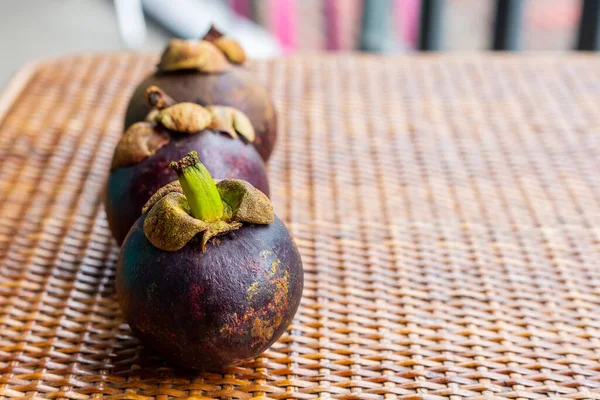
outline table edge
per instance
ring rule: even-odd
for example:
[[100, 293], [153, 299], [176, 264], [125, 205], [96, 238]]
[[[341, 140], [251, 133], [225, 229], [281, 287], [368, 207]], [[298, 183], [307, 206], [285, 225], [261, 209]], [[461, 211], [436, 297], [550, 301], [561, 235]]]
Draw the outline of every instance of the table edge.
[[30, 81], [37, 71], [42, 62], [38, 60], [27, 63], [20, 67], [9, 79], [6, 84], [4, 89], [0, 93], [0, 123], [2, 122], [17, 98], [22, 92], [26, 86]]

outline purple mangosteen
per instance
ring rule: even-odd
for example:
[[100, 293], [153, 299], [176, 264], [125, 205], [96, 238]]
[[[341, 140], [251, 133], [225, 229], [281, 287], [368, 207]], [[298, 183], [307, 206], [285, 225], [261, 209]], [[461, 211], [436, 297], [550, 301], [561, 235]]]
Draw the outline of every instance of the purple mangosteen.
[[193, 151], [181, 161], [170, 163], [180, 179], [160, 189], [146, 204], [143, 214], [134, 225], [123, 243], [117, 267], [116, 286], [121, 309], [132, 330], [147, 348], [154, 350], [176, 365], [201, 370], [217, 370], [257, 356], [271, 346], [284, 332], [292, 320], [300, 303], [303, 286], [303, 270], [300, 255], [285, 225], [275, 216], [269, 198], [247, 182], [240, 180], [223, 180], [216, 183]]
[[159, 86], [179, 102], [193, 102], [203, 106], [214, 105], [230, 106], [243, 112], [248, 116], [256, 132], [256, 138], [253, 144], [265, 162], [267, 161], [273, 150], [276, 139], [276, 114], [271, 98], [266, 90], [243, 65], [246, 60], [245, 52], [238, 42], [212, 28], [202, 40], [184, 40], [174, 39], [170, 41], [163, 54], [155, 72], [146, 77], [137, 87], [128, 105], [125, 120], [125, 128], [143, 120], [151, 110], [145, 100], [145, 91], [148, 86]]
[[181, 158], [193, 150], [197, 151], [200, 159], [216, 179], [241, 179], [249, 182], [268, 196], [269, 186], [264, 164], [260, 156], [251, 144], [255, 137], [253, 128], [247, 117], [240, 111], [229, 107], [217, 106], [203, 107], [194, 103], [176, 103], [157, 87], [150, 87], [147, 91], [148, 101], [155, 107], [148, 117], [149, 121], [139, 122], [131, 126], [121, 139], [115, 150], [111, 170], [107, 184], [105, 204], [109, 227], [117, 242], [121, 244], [129, 230], [141, 214], [143, 206], [158, 189], [173, 181], [177, 176], [169, 167], [169, 161]]

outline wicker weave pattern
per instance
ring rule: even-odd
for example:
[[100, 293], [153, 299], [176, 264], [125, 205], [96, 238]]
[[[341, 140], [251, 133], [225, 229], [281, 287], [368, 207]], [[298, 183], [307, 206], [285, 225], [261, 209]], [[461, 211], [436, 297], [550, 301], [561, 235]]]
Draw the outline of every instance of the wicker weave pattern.
[[100, 198], [114, 146], [121, 133], [122, 115], [128, 96], [136, 82], [151, 68], [154, 57], [121, 55], [79, 57], [40, 64], [0, 123], [0, 399], [24, 397], [85, 399], [106, 396], [131, 399], [196, 397], [213, 398], [463, 399], [600, 398], [600, 57], [423, 56], [410, 58], [338, 57], [298, 57], [253, 65], [261, 80], [269, 86], [280, 109], [280, 141], [269, 167], [276, 210], [290, 228], [303, 255], [306, 271], [305, 298], [291, 329], [265, 356], [222, 374], [202, 374], [172, 369], [141, 347], [121, 319], [113, 294], [114, 265], [119, 251], [110, 239]]

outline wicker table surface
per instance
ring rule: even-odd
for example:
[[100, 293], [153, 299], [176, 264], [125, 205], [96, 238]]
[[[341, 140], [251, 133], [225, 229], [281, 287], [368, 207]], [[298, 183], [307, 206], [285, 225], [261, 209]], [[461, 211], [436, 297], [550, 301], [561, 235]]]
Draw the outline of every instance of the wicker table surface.
[[252, 64], [260, 80], [269, 86], [280, 112], [279, 142], [269, 168], [275, 208], [292, 232], [302, 253], [306, 274], [304, 301], [288, 333], [267, 353], [253, 361], [218, 375], [172, 369], [139, 345], [120, 316], [114, 296], [114, 265], [119, 252], [109, 235], [101, 197], [114, 145], [121, 135], [123, 111], [135, 83], [151, 69], [155, 58], [147, 55], [108, 54], [79, 56], [33, 64], [16, 76], [0, 101], [0, 398], [38, 397], [43, 398], [207, 398], [472, 399], [600, 398], [600, 56], [424, 56], [385, 58], [362, 56], [305, 56]]

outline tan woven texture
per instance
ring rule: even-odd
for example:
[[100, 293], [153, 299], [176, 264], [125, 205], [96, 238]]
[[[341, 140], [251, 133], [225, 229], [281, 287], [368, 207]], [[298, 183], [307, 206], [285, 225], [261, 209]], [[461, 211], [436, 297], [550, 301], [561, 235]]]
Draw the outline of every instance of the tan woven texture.
[[136, 82], [153, 67], [154, 57], [121, 54], [77, 57], [38, 64], [19, 77], [5, 94], [0, 135], [0, 398], [161, 398], [388, 399], [475, 399], [600, 398], [600, 56], [423, 56], [388, 58], [349, 56], [306, 56], [253, 64], [259, 79], [269, 87], [280, 111], [279, 141], [269, 171], [276, 212], [288, 225], [303, 256], [306, 276], [303, 304], [289, 330], [271, 350], [255, 360], [220, 374], [201, 374], [171, 368], [139, 344], [121, 318], [114, 292], [114, 266], [119, 251], [110, 238], [101, 198], [113, 149], [121, 134], [124, 107]]

